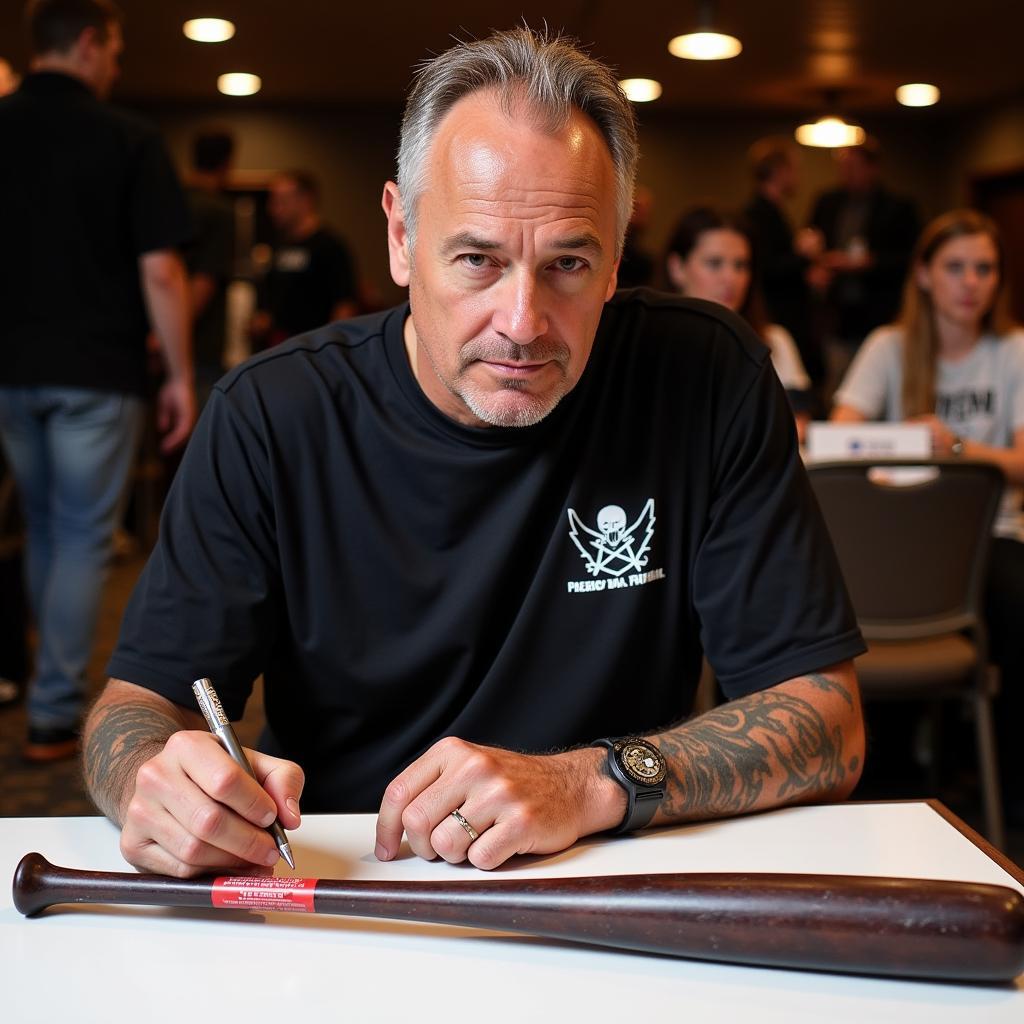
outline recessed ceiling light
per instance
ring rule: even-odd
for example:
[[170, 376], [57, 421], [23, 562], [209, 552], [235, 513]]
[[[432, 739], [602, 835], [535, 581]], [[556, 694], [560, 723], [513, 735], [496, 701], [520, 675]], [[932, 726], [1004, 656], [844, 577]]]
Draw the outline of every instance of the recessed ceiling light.
[[236, 72], [223, 74], [218, 77], [217, 84], [218, 90], [225, 95], [234, 96], [246, 96], [255, 94], [260, 90], [262, 83], [260, 77], [253, 74]]
[[800, 125], [795, 132], [796, 139], [802, 145], [827, 148], [843, 148], [859, 145], [864, 141], [865, 133], [859, 126], [847, 123], [842, 118], [834, 116], [826, 116], [813, 123]]
[[899, 103], [905, 106], [916, 107], [921, 107], [933, 105], [939, 101], [940, 91], [936, 86], [925, 83], [911, 83], [900, 86], [896, 91], [896, 97]]
[[184, 35], [194, 41], [212, 43], [225, 41], [233, 37], [235, 33], [235, 25], [227, 20], [215, 18], [200, 18], [186, 21], [183, 26]]
[[621, 80], [619, 84], [630, 101], [638, 103], [643, 102], [648, 102], [658, 99], [662, 93], [662, 85], [658, 81], [644, 78], [630, 78]]
[[735, 57], [742, 51], [742, 45], [739, 39], [733, 36], [715, 32], [702, 31], [674, 37], [668, 44], [668, 49], [674, 56], [685, 59], [702, 60], [717, 60]]

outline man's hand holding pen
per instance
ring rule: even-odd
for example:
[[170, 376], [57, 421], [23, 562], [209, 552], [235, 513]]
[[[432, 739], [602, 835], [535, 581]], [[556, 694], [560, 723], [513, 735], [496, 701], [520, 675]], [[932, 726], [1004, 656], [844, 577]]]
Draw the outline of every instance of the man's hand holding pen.
[[247, 874], [271, 874], [280, 854], [271, 835], [265, 830], [276, 818], [286, 830], [299, 827], [299, 800], [304, 782], [303, 772], [295, 763], [246, 749], [255, 778], [234, 762], [214, 735], [204, 731], [182, 730], [170, 736], [161, 752], [144, 763], [138, 770], [134, 794], [128, 806], [122, 828], [121, 851], [126, 860], [140, 870], [186, 878], [209, 873], [215, 869], [237, 869]]

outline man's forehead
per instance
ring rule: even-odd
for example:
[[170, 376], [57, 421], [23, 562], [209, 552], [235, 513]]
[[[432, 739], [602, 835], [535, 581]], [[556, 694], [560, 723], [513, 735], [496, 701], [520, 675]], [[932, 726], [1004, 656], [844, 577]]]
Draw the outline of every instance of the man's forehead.
[[461, 213], [515, 217], [573, 218], [598, 221], [608, 213], [614, 214], [615, 191], [614, 170], [609, 151], [592, 120], [576, 111], [558, 132], [539, 126], [537, 117], [521, 110], [506, 111], [494, 95], [479, 92], [456, 103], [438, 129], [431, 152], [429, 188], [439, 190]]

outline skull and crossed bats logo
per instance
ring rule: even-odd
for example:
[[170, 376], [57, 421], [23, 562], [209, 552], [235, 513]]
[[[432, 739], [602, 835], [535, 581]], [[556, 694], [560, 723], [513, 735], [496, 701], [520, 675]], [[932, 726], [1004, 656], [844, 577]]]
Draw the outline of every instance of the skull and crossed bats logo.
[[[629, 571], [641, 572], [648, 561], [646, 557], [654, 531], [654, 498], [649, 498], [635, 521], [627, 527], [627, 517], [623, 507], [616, 505], [607, 505], [600, 510], [597, 517], [598, 531], [593, 530], [583, 523], [573, 508], [568, 509], [570, 535], [586, 564], [587, 571], [595, 576], [602, 572], [618, 577]], [[643, 523], [645, 529], [642, 540], [636, 534]], [[580, 533], [585, 533], [590, 538], [585, 544]], [[634, 545], [638, 541], [640, 546], [634, 551]]]

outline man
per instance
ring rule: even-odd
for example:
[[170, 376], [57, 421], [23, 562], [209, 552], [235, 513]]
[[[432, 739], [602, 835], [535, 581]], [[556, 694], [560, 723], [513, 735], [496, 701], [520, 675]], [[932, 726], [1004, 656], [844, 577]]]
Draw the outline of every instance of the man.
[[312, 176], [301, 170], [275, 176], [270, 187], [268, 211], [278, 235], [278, 242], [272, 253], [270, 266], [260, 291], [260, 308], [254, 318], [253, 333], [258, 344], [264, 347], [330, 322], [351, 317], [357, 312], [355, 272], [349, 252], [343, 241], [322, 225], [318, 184]]
[[198, 407], [203, 408], [215, 381], [224, 373], [223, 358], [227, 327], [227, 288], [234, 270], [234, 210], [225, 194], [234, 150], [234, 140], [229, 131], [210, 129], [197, 135], [193, 142], [193, 171], [187, 195], [194, 228], [193, 238], [185, 251], [193, 325], [193, 356]]
[[898, 312], [911, 255], [921, 225], [913, 202], [888, 191], [881, 182], [881, 149], [876, 139], [868, 136], [861, 145], [838, 150], [835, 158], [841, 186], [820, 195], [812, 211], [811, 225], [822, 234], [826, 250], [819, 260], [825, 276], [815, 283], [824, 288], [828, 312], [826, 352], [830, 381], [829, 394], [836, 387], [861, 342], [875, 328], [893, 320]]
[[824, 369], [820, 343], [814, 332], [812, 322], [812, 299], [809, 281], [819, 272], [814, 263], [823, 251], [821, 234], [812, 229], [805, 229], [795, 237], [784, 207], [796, 194], [799, 181], [797, 156], [791, 143], [779, 136], [759, 140], [749, 150], [749, 161], [754, 183], [754, 194], [743, 211], [752, 229], [756, 248], [755, 256], [761, 288], [770, 319], [786, 328], [796, 341], [803, 362], [815, 386], [822, 383]]
[[[632, 111], [610, 71], [570, 46], [520, 29], [454, 48], [430, 63], [412, 92], [403, 123], [398, 175], [384, 190], [392, 276], [409, 289], [410, 305], [314, 332], [238, 368], [216, 387], [168, 499], [161, 541], [131, 600], [107, 689], [89, 717], [84, 766], [93, 799], [122, 829], [122, 852], [139, 867], [177, 875], [272, 864], [278, 854], [263, 826], [277, 813], [287, 830], [298, 825], [300, 791], [307, 810], [365, 811], [379, 806], [376, 856], [395, 858], [404, 832], [415, 854], [493, 868], [515, 853], [556, 851], [593, 832], [683, 821], [848, 794], [859, 774], [864, 742], [851, 657], [864, 650], [798, 455], [787, 402], [760, 340], [722, 308], [637, 290], [611, 302], [638, 152]], [[191, 706], [191, 679], [209, 675], [234, 718], [263, 670], [269, 731], [252, 759], [259, 784], [234, 767]], [[703, 649], [733, 703], [688, 721]]]
[[24, 756], [36, 762], [74, 755], [87, 666], [110, 543], [142, 422], [146, 371], [145, 341], [151, 322], [163, 349], [168, 375], [158, 395], [158, 420], [167, 450], [184, 443], [194, 418], [185, 276], [174, 247], [186, 239], [188, 224], [183, 198], [162, 144], [153, 128], [102, 104], [117, 75], [122, 42], [119, 15], [109, 0], [40, 0], [28, 8], [33, 64], [19, 91], [0, 101], [0, 135], [5, 143], [0, 165], [0, 217], [5, 240], [0, 252], [0, 435], [21, 496], [27, 523], [27, 576], [39, 640], [28, 700], [29, 734]]

